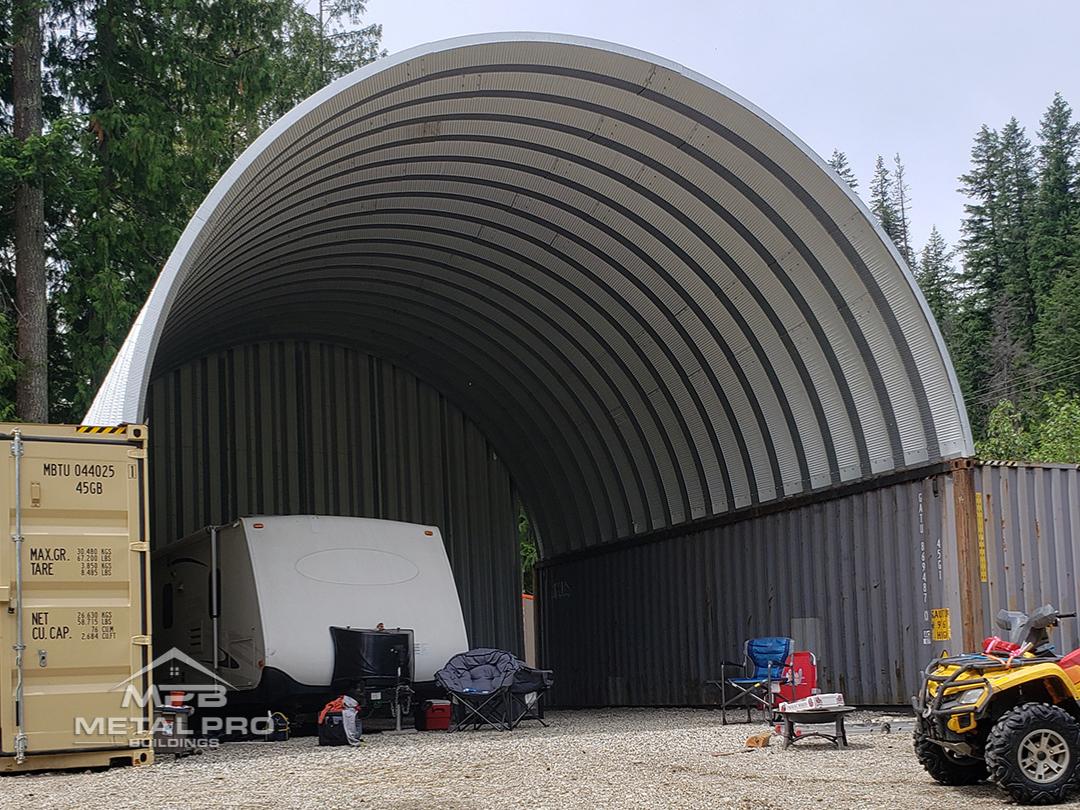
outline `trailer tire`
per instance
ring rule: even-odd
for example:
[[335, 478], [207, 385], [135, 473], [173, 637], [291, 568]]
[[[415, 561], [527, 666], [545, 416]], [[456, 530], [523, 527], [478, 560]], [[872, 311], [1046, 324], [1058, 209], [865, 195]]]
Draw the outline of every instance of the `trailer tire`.
[[975, 784], [987, 778], [986, 764], [982, 759], [965, 757], [951, 753], [924, 735], [919, 730], [914, 733], [914, 747], [917, 758], [924, 768], [938, 783], [949, 786], [962, 786]]
[[1007, 711], [992, 728], [985, 747], [985, 755], [991, 781], [1018, 803], [1039, 805], [1058, 803], [1064, 800], [1080, 786], [1080, 723], [1061, 707], [1032, 701]]

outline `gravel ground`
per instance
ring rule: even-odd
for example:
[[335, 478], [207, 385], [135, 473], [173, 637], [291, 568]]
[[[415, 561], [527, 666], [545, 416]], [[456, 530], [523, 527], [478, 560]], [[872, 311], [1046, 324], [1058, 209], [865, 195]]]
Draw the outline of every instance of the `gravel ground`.
[[913, 758], [909, 733], [849, 734], [851, 748], [839, 752], [817, 739], [784, 751], [775, 737], [769, 748], [743, 752], [746, 736], [766, 729], [762, 724], [719, 726], [719, 713], [700, 710], [605, 710], [549, 713], [550, 729], [523, 726], [513, 732], [420, 733], [406, 736], [368, 735], [360, 748], [319, 748], [314, 738], [298, 738], [285, 743], [236, 743], [179, 761], [169, 757], [148, 768], [116, 768], [105, 772], [7, 776], [0, 781], [0, 808], [144, 808], [148, 807], [307, 808], [363, 807], [410, 808], [780, 808], [819, 806], [826, 808], [996, 808], [1005, 804], [993, 787], [947, 788], [934, 784]]

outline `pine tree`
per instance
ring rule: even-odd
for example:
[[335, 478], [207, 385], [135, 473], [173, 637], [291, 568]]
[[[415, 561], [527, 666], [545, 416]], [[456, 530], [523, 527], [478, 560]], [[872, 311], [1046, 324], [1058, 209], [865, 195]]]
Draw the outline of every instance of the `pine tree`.
[[1030, 240], [1036, 194], [1034, 149], [1018, 121], [1013, 117], [1001, 131], [1001, 170], [998, 198], [1001, 214], [1002, 287], [1004, 293], [995, 304], [995, 330], [992, 355], [995, 369], [1010, 398], [1034, 397], [1037, 392], [1031, 384], [1034, 355], [1034, 329], [1037, 317], [1036, 298], [1031, 276], [1030, 257]]
[[1075, 393], [1080, 393], [1080, 286], [1080, 268], [1071, 265], [1057, 273], [1050, 291], [1045, 297], [1037, 330], [1039, 381], [1043, 390], [1063, 390]]
[[900, 218], [895, 206], [895, 195], [893, 179], [881, 155], [876, 158], [875, 170], [870, 185], [870, 209], [889, 238], [899, 247], [901, 234], [899, 222]]
[[[48, 421], [48, 331], [44, 207], [44, 188], [39, 168], [32, 164], [14, 188], [14, 246], [17, 324], [16, 346], [19, 368], [16, 383], [16, 413], [19, 419], [37, 422]], [[41, 61], [43, 48], [41, 7], [38, 0], [17, 0], [11, 5], [12, 33], [12, 61], [13, 135], [25, 156], [32, 155], [42, 134], [43, 126]]]
[[851, 168], [846, 154], [838, 149], [834, 149], [832, 154], [827, 163], [851, 189], [856, 192], [858, 191], [858, 182]]
[[914, 268], [916, 264], [916, 258], [912, 243], [910, 232], [910, 190], [905, 179], [906, 171], [898, 152], [894, 157], [893, 182], [893, 196], [892, 207], [895, 212], [897, 222], [896, 227], [897, 235], [894, 239], [898, 250], [910, 268]]
[[978, 432], [985, 416], [985, 405], [1005, 398], [1021, 406], [1037, 397], [1037, 379], [1033, 371], [1035, 296], [1031, 286], [1028, 243], [1033, 213], [1035, 185], [1033, 148], [1015, 117], [998, 133], [983, 125], [972, 149], [972, 170], [961, 177], [961, 190], [968, 198], [962, 244], [964, 259], [962, 320], [964, 333], [955, 353], [957, 372], [973, 410], [972, 421]]
[[214, 3], [149, 0], [135, 4], [111, 0], [50, 0], [51, 37], [46, 65], [73, 122], [69, 186], [57, 189], [59, 211], [55, 219], [56, 313], [68, 368], [55, 395], [76, 419], [87, 405], [180, 232], [216, 180], [265, 127], [325, 83], [379, 55], [379, 26], [354, 27], [365, 6], [360, 0], [326, 0], [322, 21], [297, 0], [230, 0]]
[[1080, 169], [1077, 164], [1080, 141], [1080, 123], [1072, 121], [1072, 109], [1058, 92], [1042, 118], [1040, 130], [1038, 193], [1035, 209], [1030, 248], [1031, 276], [1035, 289], [1037, 306], [1041, 314], [1057, 276], [1080, 260], [1080, 240], [1074, 239], [1073, 226], [1080, 217]]
[[971, 169], [960, 178], [960, 190], [967, 199], [960, 246], [963, 260], [960, 276], [960, 310], [958, 314], [957, 335], [951, 350], [958, 378], [968, 404], [970, 421], [977, 435], [982, 436], [988, 412], [987, 405], [1004, 397], [1001, 392], [990, 392], [990, 343], [993, 330], [993, 304], [1001, 298], [1001, 267], [999, 185], [1001, 158], [1000, 139], [997, 132], [983, 124], [976, 136], [971, 151]]
[[1036, 345], [1035, 354], [1043, 390], [1051, 391], [1061, 389], [1073, 392], [1080, 390], [1080, 383], [1075, 370], [1080, 361], [1080, 186], [1080, 168], [1076, 165], [1080, 145], [1080, 124], [1073, 122], [1071, 109], [1059, 92], [1042, 118], [1040, 130], [1038, 193], [1030, 246], [1031, 277], [1035, 290], [1038, 318], [1035, 337]]
[[952, 264], [953, 255], [944, 239], [937, 228], [933, 226], [927, 242], [919, 258], [916, 277], [925, 298], [947, 342], [951, 342], [955, 332], [957, 308], [955, 284], [955, 273]]

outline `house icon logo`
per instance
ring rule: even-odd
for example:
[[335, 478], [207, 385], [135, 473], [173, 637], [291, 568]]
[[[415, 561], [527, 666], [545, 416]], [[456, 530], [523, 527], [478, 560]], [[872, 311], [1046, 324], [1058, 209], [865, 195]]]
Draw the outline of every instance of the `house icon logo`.
[[[133, 701], [140, 706], [145, 706], [153, 700], [153, 705], [162, 705], [161, 692], [183, 692], [185, 703], [194, 700], [198, 707], [219, 707], [224, 705], [226, 692], [235, 689], [233, 685], [194, 658], [174, 647], [164, 653], [126, 679], [111, 687], [110, 691], [125, 690], [124, 704], [126, 708]], [[143, 687], [144, 683], [152, 682], [154, 672], [165, 672], [168, 678], [160, 678], [148, 689]]]

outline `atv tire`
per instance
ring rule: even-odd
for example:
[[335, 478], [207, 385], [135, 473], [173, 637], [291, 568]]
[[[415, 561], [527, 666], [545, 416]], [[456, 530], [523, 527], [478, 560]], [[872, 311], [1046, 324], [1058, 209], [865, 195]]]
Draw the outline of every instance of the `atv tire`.
[[914, 737], [914, 748], [918, 760], [926, 770], [938, 783], [949, 786], [962, 786], [975, 784], [987, 778], [987, 770], [985, 762], [980, 759], [961, 756], [948, 751], [928, 738], [923, 733], [916, 731]]
[[991, 729], [985, 748], [985, 757], [991, 781], [1019, 804], [1050, 804], [1062, 802], [1080, 786], [1080, 723], [1062, 708], [1044, 703], [1033, 702], [1023, 704], [1006, 712]]

